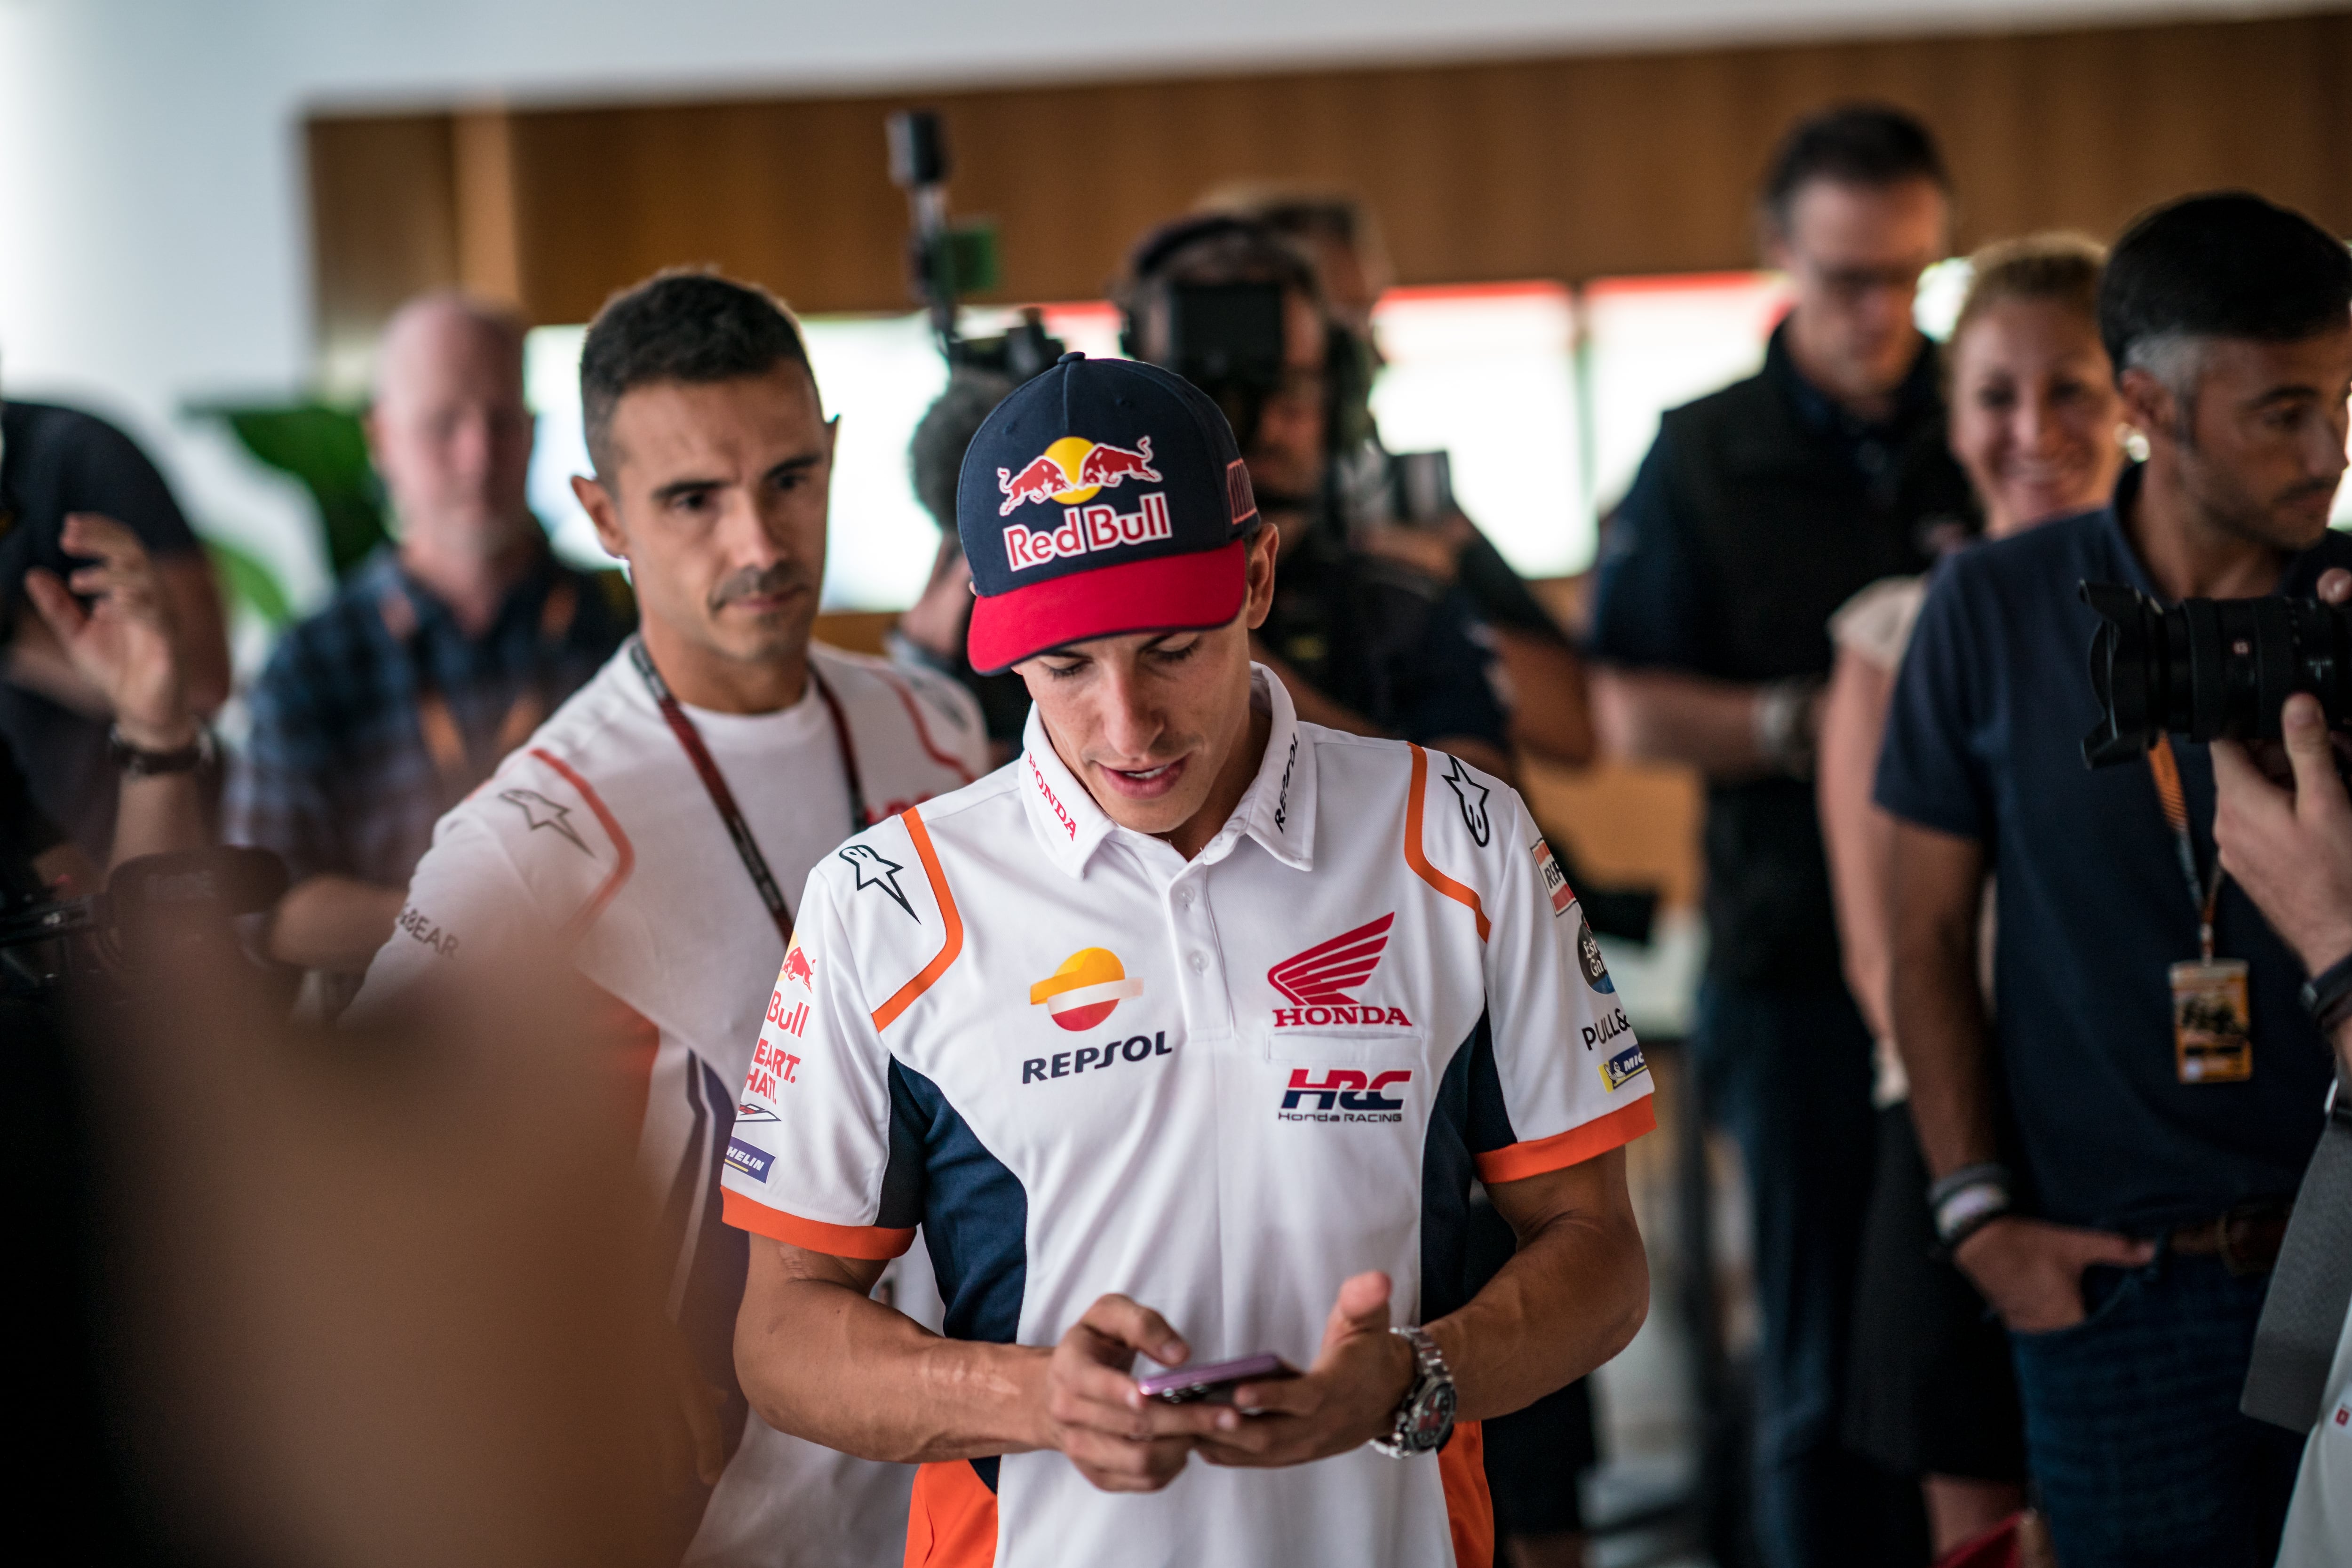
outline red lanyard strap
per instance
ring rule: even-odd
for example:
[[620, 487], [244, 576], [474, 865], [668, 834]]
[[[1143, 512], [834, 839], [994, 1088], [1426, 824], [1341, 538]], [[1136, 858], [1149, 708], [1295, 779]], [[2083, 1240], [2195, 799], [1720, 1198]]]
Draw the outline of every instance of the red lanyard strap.
[[548, 714], [551, 684], [548, 667], [558, 652], [575, 616], [577, 597], [573, 582], [560, 577], [551, 587], [543, 602], [531, 672], [524, 689], [510, 701], [493, 741], [494, 752], [487, 767], [476, 767], [463, 733], [434, 674], [428, 650], [424, 647], [414, 606], [404, 591], [391, 588], [379, 602], [379, 615], [389, 635], [404, 648], [410, 661], [418, 730], [443, 784], [445, 800], [457, 801], [489, 774], [503, 758], [530, 737]]
[[2210, 963], [2214, 955], [2214, 919], [2223, 871], [2217, 856], [2210, 878], [2199, 878], [2184, 793], [2176, 758], [2168, 735], [2160, 735], [2147, 755], [2165, 818], [2174, 832], [2179, 857], [2192, 902], [2200, 909], [2200, 938], [2202, 961]]
[[[671, 731], [688, 756], [722, 822], [744, 868], [787, 946], [793, 933], [794, 917], [724, 778], [688, 714], [662, 679], [639, 636], [630, 638], [628, 655]], [[833, 725], [851, 807], [853, 835], [870, 825], [845, 714], [812, 660], [806, 673], [826, 708]]]

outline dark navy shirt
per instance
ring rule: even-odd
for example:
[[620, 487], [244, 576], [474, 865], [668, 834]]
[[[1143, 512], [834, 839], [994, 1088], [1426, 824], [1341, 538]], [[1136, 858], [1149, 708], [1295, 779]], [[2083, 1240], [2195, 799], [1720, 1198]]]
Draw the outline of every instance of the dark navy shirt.
[[[2076, 595], [2082, 580], [2120, 582], [2154, 595], [2112, 507], [1966, 550], [1937, 571], [1895, 686], [1876, 784], [1877, 803], [1901, 819], [1985, 844], [1999, 888], [1995, 973], [1997, 1052], [2027, 1184], [2041, 1214], [2057, 1221], [2153, 1235], [2251, 1200], [2294, 1194], [2322, 1124], [2329, 1055], [2296, 997], [2304, 969], [2236, 885], [2224, 884], [2217, 913], [2216, 955], [2249, 962], [2253, 1071], [2246, 1082], [2182, 1085], [2176, 1077], [2168, 965], [2199, 957], [2198, 916], [2147, 764], [2085, 769], [2079, 742], [2100, 717], [2086, 669], [2095, 618]], [[2210, 874], [2214, 786], [2209, 748], [2174, 737], [2201, 874]], [[2333, 532], [2290, 564], [2279, 591], [2308, 595], [2327, 566], [2352, 566], [2352, 540]], [[2129, 508], [2137, 472], [2126, 473], [2116, 504]]]

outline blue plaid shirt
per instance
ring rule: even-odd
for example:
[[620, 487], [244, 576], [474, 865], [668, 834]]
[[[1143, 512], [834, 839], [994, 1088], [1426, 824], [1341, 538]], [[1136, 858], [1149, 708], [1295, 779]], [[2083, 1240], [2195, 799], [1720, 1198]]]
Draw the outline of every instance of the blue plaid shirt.
[[[509, 593], [488, 629], [468, 639], [446, 606], [406, 575], [388, 545], [351, 574], [327, 606], [284, 635], [249, 695], [251, 735], [232, 765], [225, 807], [226, 839], [278, 852], [296, 880], [328, 872], [404, 888], [429, 844], [436, 821], [497, 765], [499, 732], [518, 702], [538, 695], [549, 713], [595, 673], [635, 627], [635, 605], [619, 573], [583, 573], [549, 558]], [[437, 689], [464, 742], [468, 778], [445, 779], [424, 736], [419, 697]], [[575, 606], [566, 627], [551, 636], [542, 625], [550, 593], [562, 581], [572, 583]], [[386, 617], [387, 600], [405, 600], [409, 615]], [[412, 617], [415, 630], [404, 641], [390, 622]]]

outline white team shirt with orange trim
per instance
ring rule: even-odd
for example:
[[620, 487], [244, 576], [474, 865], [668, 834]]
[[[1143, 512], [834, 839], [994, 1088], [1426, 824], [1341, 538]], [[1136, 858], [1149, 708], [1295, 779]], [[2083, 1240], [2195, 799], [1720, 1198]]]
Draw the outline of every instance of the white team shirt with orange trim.
[[[720, 1223], [717, 1176], [740, 1114], [734, 1094], [752, 1065], [766, 994], [785, 952], [781, 938], [698, 774], [624, 649], [436, 827], [392, 939], [375, 958], [354, 1008], [363, 1013], [476, 960], [488, 966], [516, 929], [565, 938], [577, 970], [614, 1000], [616, 1035], [633, 1045], [646, 1100], [639, 1152], [673, 1263], [669, 1305], [709, 1382], [727, 1392], [742, 1436], [704, 1514], [688, 1564], [897, 1565], [910, 1471], [856, 1459], [774, 1432], [747, 1412], [732, 1373], [731, 1339], [746, 1255], [741, 1236]], [[851, 834], [851, 805], [834, 727], [814, 687], [791, 710], [755, 716], [687, 710], [786, 897]], [[985, 734], [969, 694], [947, 679], [815, 645], [810, 657], [842, 704], [869, 809], [886, 815], [969, 783], [984, 765]], [[938, 1303], [924, 1267], [894, 1282], [910, 1310], [936, 1321]]]
[[[1202, 1362], [1266, 1352], [1308, 1365], [1340, 1282], [1367, 1268], [1391, 1273], [1401, 1322], [1439, 1318], [1464, 1301], [1465, 1220], [1473, 1177], [1501, 1184], [1591, 1160], [1653, 1126], [1648, 1070], [1573, 896], [1517, 793], [1449, 756], [1298, 722], [1284, 689], [1259, 668], [1254, 692], [1273, 721], [1261, 769], [1224, 829], [1189, 864], [1164, 842], [1116, 826], [1059, 762], [1033, 711], [1024, 755], [983, 781], [867, 831], [852, 845], [901, 869], [888, 886], [838, 856], [818, 865], [761, 1034], [724, 1180], [729, 1222], [807, 1248], [873, 1259], [904, 1252], [920, 1225], [938, 1272], [950, 1337], [1050, 1347], [1101, 1294], [1119, 1291], [1162, 1311]], [[1399, 1463], [1367, 1448], [1287, 1470], [1222, 1469], [1197, 1462], [1154, 1496], [1100, 1493], [1056, 1452], [924, 1466], [915, 1491], [908, 1564], [1413, 1565], [1487, 1561], [1493, 1539], [1476, 1426], [1465, 1424], [1442, 1455]]]

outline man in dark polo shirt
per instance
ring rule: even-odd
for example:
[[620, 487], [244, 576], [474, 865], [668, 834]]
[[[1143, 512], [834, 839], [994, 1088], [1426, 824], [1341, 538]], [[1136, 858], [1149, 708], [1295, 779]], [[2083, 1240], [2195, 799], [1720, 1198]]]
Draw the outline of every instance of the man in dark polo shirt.
[[[2214, 863], [2210, 749], [2172, 736], [2140, 761], [2087, 772], [2079, 747], [2099, 713], [2083, 667], [2095, 619], [2076, 595], [2081, 581], [2123, 583], [2159, 599], [2312, 594], [2324, 568], [2352, 565], [2352, 542], [2325, 525], [2344, 469], [2352, 376], [2352, 254], [2305, 218], [2244, 194], [2189, 198], [2141, 219], [2113, 249], [2101, 291], [2101, 325], [2128, 416], [2149, 445], [2107, 509], [1963, 552], [1933, 583], [1892, 700], [1875, 796], [1897, 819], [1894, 1012], [1943, 1241], [2011, 1329], [2032, 1474], [2067, 1568], [2257, 1568], [2272, 1562], [2299, 1452], [2295, 1436], [2241, 1415], [2237, 1404], [2284, 1215], [2322, 1126], [2329, 1052], [2297, 998], [2302, 965]], [[2176, 1038], [2182, 1007], [2213, 1000], [2216, 965], [2237, 976], [2246, 1049], [2208, 1058]], [[1988, 868], [1999, 892], [1990, 1053], [1977, 971], [1979, 912]]]
[[1733, 1131], [1748, 1169], [1762, 1334], [1758, 1373], [1758, 1535], [1771, 1568], [1895, 1561], [1876, 1531], [1883, 1499], [1903, 1503], [1837, 1441], [1853, 1279], [1872, 1157], [1870, 1036], [1844, 987], [1811, 774], [1815, 708], [1832, 658], [1826, 623], [1847, 596], [1878, 578], [1923, 570], [1939, 536], [1964, 532], [1972, 510], [1965, 479], [1947, 453], [1937, 359], [1911, 319], [1917, 277], [1947, 247], [1948, 201], [1945, 168], [1925, 128], [1895, 110], [1849, 106], [1798, 125], [1779, 151], [1762, 196], [1769, 255], [1792, 282], [1795, 305], [1773, 335], [1761, 374], [1668, 415], [1607, 540], [1599, 569], [1592, 640], [1595, 716], [1605, 745], [1620, 755], [1693, 765], [1708, 780], [1705, 850], [1710, 952], [1694, 1042], [1708, 1112]]

